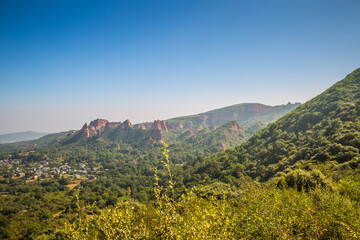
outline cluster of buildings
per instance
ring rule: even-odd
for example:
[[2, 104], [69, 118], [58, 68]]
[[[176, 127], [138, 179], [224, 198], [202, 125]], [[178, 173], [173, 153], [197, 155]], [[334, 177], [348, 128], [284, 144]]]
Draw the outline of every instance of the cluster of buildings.
[[99, 171], [94, 168], [92, 169], [87, 167], [85, 163], [81, 163], [78, 169], [75, 169], [68, 165], [61, 162], [54, 164], [50, 164], [48, 160], [44, 160], [36, 163], [31, 166], [32, 167], [27, 167], [22, 164], [21, 160], [13, 160], [5, 159], [0, 161], [0, 168], [10, 170], [12, 177], [22, 178], [26, 177], [28, 179], [48, 178], [53, 177], [56, 175], [72, 175], [77, 179], [81, 179], [86, 178], [91, 180], [95, 178], [95, 174]]

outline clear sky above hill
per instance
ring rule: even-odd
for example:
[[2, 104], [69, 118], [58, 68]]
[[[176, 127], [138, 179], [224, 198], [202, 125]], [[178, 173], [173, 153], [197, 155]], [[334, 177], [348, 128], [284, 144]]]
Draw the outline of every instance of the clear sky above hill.
[[84, 122], [88, 122], [96, 118], [103, 118], [113, 121], [123, 121], [128, 118], [134, 123], [197, 113], [242, 102], [258, 102], [271, 105], [284, 104], [288, 102], [304, 102], [315, 96], [360, 66], [360, 0], [296, 0], [292, 1], [264, 0], [215, 0], [182, 0], [152, 1], [144, 0], [112, 1], [70, 0], [36, 1], [0, 0], [0, 133], [5, 133], [28, 130], [51, 132], [80, 128]]

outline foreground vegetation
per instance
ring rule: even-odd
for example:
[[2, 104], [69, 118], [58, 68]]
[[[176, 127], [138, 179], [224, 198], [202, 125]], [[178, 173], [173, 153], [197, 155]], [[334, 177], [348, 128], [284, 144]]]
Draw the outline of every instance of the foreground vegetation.
[[[235, 191], [215, 191], [205, 192], [194, 189], [183, 196], [175, 202], [168, 198], [146, 205], [133, 202], [125, 202], [120, 204], [114, 209], [107, 209], [100, 214], [79, 219], [71, 225], [66, 225], [64, 229], [58, 231], [49, 239], [360, 239], [359, 201], [352, 200], [345, 195], [341, 195], [336, 191], [330, 191], [317, 187], [307, 192], [291, 188], [281, 189], [268, 185], [260, 185], [248, 182]], [[223, 186], [219, 185], [220, 189], [229, 188], [228, 184]]]

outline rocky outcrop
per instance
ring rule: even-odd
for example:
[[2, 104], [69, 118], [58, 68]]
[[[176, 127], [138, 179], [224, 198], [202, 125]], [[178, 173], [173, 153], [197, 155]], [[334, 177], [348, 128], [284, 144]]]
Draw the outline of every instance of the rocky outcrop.
[[99, 129], [97, 133], [97, 138], [98, 140], [101, 136], [101, 129]]
[[116, 127], [121, 125], [121, 122], [109, 122], [108, 125], [110, 127]]
[[87, 124], [86, 122], [82, 128], [79, 133], [81, 139], [82, 138], [88, 138], [90, 134], [89, 131], [89, 129]]
[[108, 131], [110, 128], [120, 126], [121, 124], [121, 122], [107, 122], [105, 126], [105, 129], [103, 130]]
[[140, 123], [135, 125], [134, 124], [134, 128], [145, 130], [146, 130], [146, 128], [144, 124]]
[[127, 128], [133, 128], [133, 126], [129, 120], [127, 119], [126, 121], [121, 124], [121, 127], [122, 129]]
[[178, 123], [177, 124], [176, 122], [175, 127], [182, 129], [184, 128], [183, 124], [180, 122]]
[[161, 130], [158, 128], [154, 128], [156, 129], [152, 129], [150, 135], [150, 137], [154, 140], [158, 142], [161, 142], [162, 138]]
[[96, 130], [100, 129], [105, 128], [105, 127], [108, 122], [108, 120], [102, 119], [98, 119], [91, 121], [89, 125], [90, 126], [94, 127]]
[[165, 123], [168, 130], [172, 130], [176, 128], [175, 127], [167, 122]]
[[152, 129], [156, 129], [163, 130], [163, 131], [168, 132], [168, 129], [164, 121], [162, 120], [163, 121], [157, 120], [155, 120], [151, 127]]
[[227, 127], [226, 130], [225, 130], [220, 133], [220, 135], [233, 134], [244, 134], [243, 130], [241, 128], [238, 121], [232, 121], [232, 124]]
[[89, 126], [88, 129], [89, 127], [89, 132], [92, 133], [97, 134], [96, 128], [93, 126]]

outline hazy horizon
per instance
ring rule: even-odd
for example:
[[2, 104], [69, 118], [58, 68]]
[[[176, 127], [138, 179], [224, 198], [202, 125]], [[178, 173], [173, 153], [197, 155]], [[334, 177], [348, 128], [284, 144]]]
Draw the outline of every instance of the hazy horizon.
[[80, 128], [85, 123], [100, 117], [114, 122], [129, 119], [134, 123], [164, 119], [199, 113], [231, 105], [248, 102], [276, 105], [298, 102], [303, 103], [319, 94], [360, 66], [360, 48], [358, 42], [360, 35], [360, 2], [355, 0], [343, 1], [338, 0], [302, 1], [155, 1], [65, 1], [0, 1], [0, 134], [26, 131], [57, 132]]

